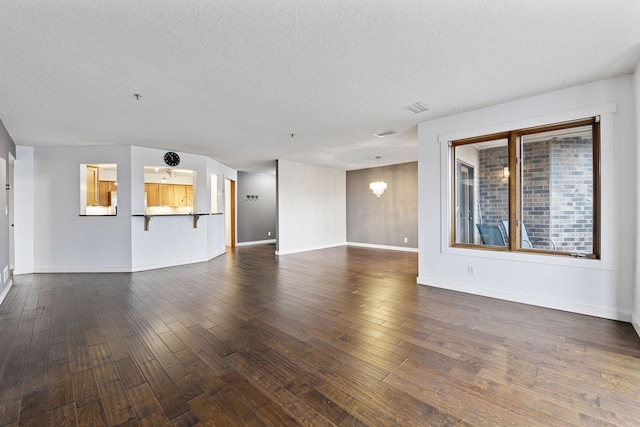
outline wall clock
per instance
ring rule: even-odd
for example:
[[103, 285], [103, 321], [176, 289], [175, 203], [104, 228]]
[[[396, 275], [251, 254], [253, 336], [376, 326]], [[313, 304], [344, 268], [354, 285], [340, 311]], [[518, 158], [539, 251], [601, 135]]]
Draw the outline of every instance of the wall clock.
[[174, 152], [167, 152], [164, 156], [165, 163], [170, 166], [177, 166], [180, 162], [180, 158], [178, 154]]

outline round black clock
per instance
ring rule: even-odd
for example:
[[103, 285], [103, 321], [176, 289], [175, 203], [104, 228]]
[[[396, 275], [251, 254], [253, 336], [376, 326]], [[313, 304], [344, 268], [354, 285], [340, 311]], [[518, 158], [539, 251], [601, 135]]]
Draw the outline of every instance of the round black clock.
[[178, 154], [174, 152], [167, 152], [164, 156], [165, 163], [170, 166], [177, 166], [180, 162], [180, 158]]

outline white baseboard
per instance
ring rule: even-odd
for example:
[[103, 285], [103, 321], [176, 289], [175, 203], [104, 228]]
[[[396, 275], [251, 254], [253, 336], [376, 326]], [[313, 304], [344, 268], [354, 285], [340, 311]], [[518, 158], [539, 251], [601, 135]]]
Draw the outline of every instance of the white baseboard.
[[418, 248], [405, 247], [399, 246], [393, 246], [373, 244], [351, 242], [347, 242], [347, 246], [352, 246], [370, 248], [388, 250], [402, 251], [409, 252], [418, 253]]
[[131, 267], [96, 267], [74, 266], [45, 266], [41, 267], [35, 267], [33, 273], [109, 273], [132, 272]]
[[640, 337], [640, 318], [639, 318], [633, 314], [631, 316], [631, 323], [639, 337]]
[[195, 258], [175, 261], [158, 263], [154, 264], [138, 265], [132, 267], [130, 272], [137, 272], [170, 267], [192, 264], [209, 261], [211, 258], [205, 257], [200, 258]]
[[8, 282], [8, 286], [0, 293], [0, 305], [2, 304], [6, 297], [8, 293], [12, 286], [12, 280], [11, 278]]
[[345, 242], [340, 243], [330, 244], [327, 245], [313, 246], [301, 248], [285, 251], [276, 251], [275, 254], [278, 255], [284, 255], [304, 252], [316, 250], [325, 249], [342, 246], [345, 246]]
[[144, 271], [175, 266], [191, 264], [208, 261], [226, 253], [226, 250], [221, 250], [202, 258], [195, 258], [176, 261], [130, 266], [104, 267], [106, 266], [91, 267], [81, 266], [53, 266], [35, 267], [32, 271], [20, 270], [14, 270], [14, 275], [41, 273], [112, 273], [135, 272]]
[[254, 241], [237, 243], [236, 246], [239, 247], [245, 246], [260, 245], [276, 243], [276, 239], [271, 239], [269, 240]]
[[518, 294], [457, 283], [442, 281], [420, 276], [416, 279], [418, 284], [428, 286], [477, 295], [531, 305], [576, 313], [626, 322], [631, 322], [631, 314], [626, 312], [607, 308], [550, 299], [527, 295]]

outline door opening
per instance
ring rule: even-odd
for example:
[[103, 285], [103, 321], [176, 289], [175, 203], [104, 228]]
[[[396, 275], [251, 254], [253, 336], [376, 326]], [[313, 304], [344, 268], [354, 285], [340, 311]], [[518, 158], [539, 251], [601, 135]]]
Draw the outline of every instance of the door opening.
[[474, 195], [475, 191], [474, 178], [474, 167], [459, 161], [457, 163], [457, 198], [456, 205], [458, 209], [457, 216], [457, 242], [462, 243], [474, 243]]
[[236, 247], [236, 208], [235, 181], [229, 179], [225, 179], [225, 232], [226, 246], [227, 246], [233, 249]]

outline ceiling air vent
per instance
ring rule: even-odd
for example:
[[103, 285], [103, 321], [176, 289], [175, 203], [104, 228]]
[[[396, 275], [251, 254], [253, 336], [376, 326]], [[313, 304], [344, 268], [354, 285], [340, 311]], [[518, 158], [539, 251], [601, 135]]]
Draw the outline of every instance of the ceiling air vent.
[[382, 131], [378, 133], [375, 133], [375, 136], [380, 137], [384, 137], [397, 133], [397, 131], [392, 129], [387, 129], [389, 130]]
[[417, 114], [428, 111], [429, 109], [426, 105], [420, 102], [407, 106], [401, 108], [405, 109], [404, 110]]

